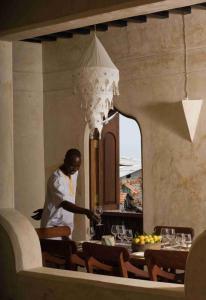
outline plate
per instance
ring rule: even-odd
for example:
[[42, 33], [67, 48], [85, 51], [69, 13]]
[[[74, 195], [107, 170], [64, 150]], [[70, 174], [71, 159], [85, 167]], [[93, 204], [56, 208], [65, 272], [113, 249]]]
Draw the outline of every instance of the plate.
[[139, 257], [144, 257], [144, 252], [134, 252], [131, 254]]

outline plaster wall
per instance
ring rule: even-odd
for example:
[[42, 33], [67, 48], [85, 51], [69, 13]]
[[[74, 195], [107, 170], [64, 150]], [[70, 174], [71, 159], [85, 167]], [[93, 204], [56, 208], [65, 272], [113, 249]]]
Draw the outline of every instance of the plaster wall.
[[[44, 142], [43, 138], [44, 134], [43, 123], [43, 88], [42, 65], [42, 46], [38, 44], [27, 43], [23, 42], [13, 42], [13, 72], [14, 104], [14, 159], [15, 191], [15, 207], [26, 216], [30, 218], [32, 211], [42, 206], [44, 202], [45, 193], [44, 150]], [[35, 224], [37, 227], [37, 223], [35, 220]]]
[[[44, 92], [44, 134], [45, 156], [45, 163], [46, 181], [53, 171], [62, 164], [66, 151], [71, 148], [76, 148], [81, 150], [82, 154], [84, 153], [84, 134], [85, 126], [84, 117], [80, 109], [81, 101], [74, 93], [72, 75], [70, 71], [70, 60], [68, 63], [66, 52], [70, 53], [69, 45], [65, 44], [64, 40], [57, 43], [43, 43], [43, 70]], [[84, 157], [82, 157], [82, 167], [79, 172], [77, 193], [76, 200], [77, 205], [85, 205], [84, 182]], [[75, 215], [75, 220], [76, 228], [82, 228], [81, 232], [74, 232], [72, 236], [82, 240], [85, 236], [85, 224], [86, 220], [83, 215]], [[75, 66], [76, 61], [74, 61], [72, 66]], [[72, 45], [74, 53], [76, 51]]]
[[[196, 136], [193, 145], [190, 141], [180, 101], [184, 98], [184, 62], [183, 39], [183, 24], [181, 15], [171, 14], [169, 19], [159, 20], [150, 18], [146, 24], [130, 24], [125, 28], [112, 28], [107, 32], [98, 35], [113, 61], [120, 70], [120, 96], [115, 99], [115, 105], [121, 111], [137, 119], [142, 129], [143, 152], [144, 200], [144, 231], [151, 231], [155, 225], [165, 225], [190, 226], [194, 227], [196, 234], [201, 232], [205, 227], [206, 201], [206, 192], [204, 186], [206, 171], [206, 160], [204, 151], [206, 144], [204, 118], [206, 114], [206, 109], [203, 105]], [[75, 36], [71, 39], [48, 43], [44, 43], [43, 48], [44, 71], [45, 139], [46, 175], [52, 166], [58, 162], [63, 155], [67, 147], [76, 146], [84, 153], [82, 139], [85, 128], [80, 109], [80, 100], [72, 95], [72, 82], [71, 75], [79, 60], [91, 40], [91, 36]], [[205, 60], [206, 50], [206, 12], [199, 10], [194, 10], [191, 15], [185, 15], [186, 31], [186, 39], [188, 51], [188, 80], [189, 98], [194, 99], [206, 98], [205, 80], [206, 74]], [[84, 186], [80, 185], [79, 195], [84, 195]], [[80, 203], [84, 205], [84, 197]], [[84, 174], [81, 173], [81, 182]]]
[[13, 92], [12, 69], [12, 44], [9, 42], [0, 42], [0, 106], [0, 139], [1, 143], [0, 148], [0, 208], [10, 207], [14, 207], [13, 188], [13, 162], [14, 164], [13, 155]]
[[[184, 285], [167, 283], [155, 282], [141, 280], [99, 275], [73, 271], [48, 268], [42, 267], [42, 261], [39, 239], [31, 223], [22, 215], [17, 211], [13, 209], [0, 209], [0, 240], [1, 244], [0, 251], [0, 300], [6, 300], [10, 299], [17, 300], [33, 300], [37, 299], [42, 300], [49, 299], [54, 300], [79, 299], [94, 299], [98, 296], [98, 299], [125, 299], [160, 300], [185, 299], [185, 289]], [[196, 298], [199, 293], [195, 290], [193, 294]], [[201, 292], [206, 291], [203, 286]], [[193, 275], [191, 276], [192, 282], [194, 281]], [[204, 298], [198, 298], [198, 300], [202, 300]]]

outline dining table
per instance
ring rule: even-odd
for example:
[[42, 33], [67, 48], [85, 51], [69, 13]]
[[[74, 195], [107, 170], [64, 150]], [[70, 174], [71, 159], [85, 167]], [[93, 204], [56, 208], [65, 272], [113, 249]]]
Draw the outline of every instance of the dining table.
[[[175, 270], [180, 270], [184, 271], [186, 267], [186, 261], [189, 253], [189, 249], [184, 248], [170, 247], [166, 247], [164, 248], [154, 249], [157, 259], [163, 263], [162, 267], [164, 268]], [[143, 266], [147, 265], [147, 262], [145, 256], [145, 252], [143, 251], [141, 252], [131, 252], [130, 255], [130, 260], [132, 264], [139, 266]], [[159, 256], [162, 259], [158, 259]]]
[[[172, 268], [172, 269], [176, 269], [185, 270], [186, 264], [186, 260], [189, 253], [189, 247], [185, 247], [169, 246], [171, 245], [166, 246], [162, 244], [160, 244], [158, 248], [155, 244], [154, 248], [150, 247], [150, 249], [153, 249], [157, 251], [159, 250], [159, 253], [163, 253], [160, 251], [164, 251], [169, 252], [171, 257], [175, 258], [168, 262], [168, 266]], [[128, 251], [130, 255], [130, 262], [135, 265], [143, 268], [146, 266], [145, 251], [132, 251], [132, 249], [131, 244], [118, 242], [114, 245], [116, 246], [125, 247]], [[80, 241], [78, 242], [77, 243], [78, 251], [82, 251], [82, 243], [86, 241]], [[98, 244], [102, 244], [101, 240], [90, 240], [86, 242], [89, 242]]]

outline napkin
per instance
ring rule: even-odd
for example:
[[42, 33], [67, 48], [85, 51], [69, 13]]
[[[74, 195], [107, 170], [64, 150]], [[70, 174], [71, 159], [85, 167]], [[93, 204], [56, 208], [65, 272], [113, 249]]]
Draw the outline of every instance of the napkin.
[[114, 236], [110, 235], [103, 235], [102, 238], [102, 243], [103, 245], [114, 246], [115, 245], [115, 241]]

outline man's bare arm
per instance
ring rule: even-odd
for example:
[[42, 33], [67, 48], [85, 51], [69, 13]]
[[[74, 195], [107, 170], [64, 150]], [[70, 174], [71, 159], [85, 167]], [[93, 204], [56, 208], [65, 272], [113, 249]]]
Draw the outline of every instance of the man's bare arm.
[[59, 207], [63, 207], [62, 208], [73, 213], [82, 214], [86, 215], [91, 221], [99, 222], [97, 221], [99, 221], [99, 217], [90, 210], [82, 207], [80, 207], [70, 202], [66, 201], [62, 201]]

